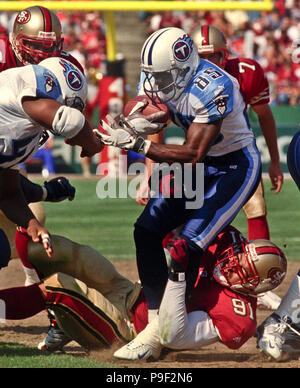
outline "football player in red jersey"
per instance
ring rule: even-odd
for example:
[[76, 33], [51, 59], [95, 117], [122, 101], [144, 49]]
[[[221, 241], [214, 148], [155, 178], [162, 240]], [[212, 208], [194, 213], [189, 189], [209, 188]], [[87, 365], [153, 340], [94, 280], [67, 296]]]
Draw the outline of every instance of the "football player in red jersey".
[[[268, 240], [254, 240], [248, 243], [238, 230], [229, 225], [218, 235], [201, 258], [199, 273], [192, 292], [187, 301], [185, 275], [187, 271], [189, 259], [185, 240], [179, 239], [172, 241], [169, 247], [170, 253], [170, 265], [169, 278], [158, 314], [134, 340], [114, 353], [114, 356], [121, 359], [136, 360], [143, 358], [158, 358], [163, 346], [177, 350], [196, 349], [220, 341], [230, 349], [238, 349], [255, 333], [256, 321], [257, 294], [268, 291], [278, 286], [284, 278], [286, 271], [287, 261], [282, 251]], [[187, 253], [183, 256], [182, 251]]]
[[[259, 63], [250, 58], [238, 58], [228, 59], [229, 54], [225, 36], [220, 30], [213, 26], [209, 25], [204, 25], [193, 30], [191, 35], [198, 50], [200, 57], [210, 61], [224, 69], [238, 80], [241, 92], [245, 101], [246, 105], [250, 105], [257, 115], [270, 155], [270, 161], [269, 174], [272, 184], [272, 188], [276, 193], [280, 192], [283, 182], [283, 174], [280, 165], [280, 161], [277, 142], [276, 124], [268, 102], [270, 102], [268, 81]], [[270, 237], [268, 224], [266, 216], [267, 214], [262, 180], [257, 190], [247, 203], [244, 205], [243, 209], [248, 221], [248, 240], [262, 238], [269, 239]]]
[[50, 351], [60, 349], [73, 338], [85, 348], [106, 347], [116, 342], [125, 343], [137, 337], [115, 353], [116, 358], [133, 360], [138, 359], [159, 358], [163, 345], [172, 349], [196, 349], [211, 343], [220, 341], [231, 349], [238, 349], [254, 334], [256, 326], [256, 294], [277, 287], [284, 279], [287, 263], [284, 255], [279, 248], [269, 241], [259, 240], [248, 243], [236, 228], [228, 226], [217, 236], [201, 259], [200, 271], [189, 301], [185, 305], [185, 272], [188, 262], [188, 256], [182, 261], [182, 255], [176, 256], [178, 250], [183, 249], [182, 240], [176, 240], [169, 246], [171, 258], [169, 279], [158, 317], [147, 326], [148, 316], [147, 306], [140, 283], [134, 284], [119, 273], [108, 260], [92, 248], [75, 243], [61, 236], [53, 235], [52, 239], [55, 253], [50, 267], [46, 255], [41, 246], [33, 243], [26, 233], [16, 231], [16, 247], [23, 262], [29, 261], [37, 270], [43, 283], [30, 286], [0, 290], [0, 299], [6, 303], [6, 316], [0, 318], [13, 319], [25, 319], [43, 310], [46, 306], [54, 310], [60, 326], [66, 334], [62, 343], [57, 329], [51, 328], [47, 339]]

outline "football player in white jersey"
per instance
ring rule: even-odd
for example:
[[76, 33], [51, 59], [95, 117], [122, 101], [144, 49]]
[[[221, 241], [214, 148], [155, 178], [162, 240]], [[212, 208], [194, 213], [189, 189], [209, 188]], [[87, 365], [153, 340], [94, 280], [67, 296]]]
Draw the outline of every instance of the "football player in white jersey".
[[26, 228], [28, 233], [34, 242], [42, 241], [49, 256], [53, 254], [48, 230], [39, 223], [29, 208], [21, 188], [18, 166], [31, 158], [38, 148], [44, 129], [49, 130], [56, 134], [66, 137], [71, 145], [78, 145], [82, 147], [81, 156], [92, 156], [102, 150], [103, 146], [93, 131], [81, 112], [84, 107], [87, 89], [85, 77], [71, 62], [61, 58], [50, 58], [43, 61], [38, 65], [29, 65], [25, 67], [6, 70], [0, 74], [0, 189], [0, 208], [9, 219], [16, 224]]
[[[109, 125], [103, 124], [109, 135], [98, 134], [105, 144], [136, 151], [157, 162], [169, 165], [176, 162], [184, 170], [179, 180], [176, 170], [172, 175], [167, 167], [167, 175], [160, 168], [161, 175], [165, 175], [160, 186], [164, 186], [164, 180], [172, 183], [174, 187], [174, 195], [167, 198], [161, 190], [152, 196], [135, 225], [134, 233], [139, 274], [144, 290], [149, 310], [149, 322], [156, 315], [161, 301], [168, 277], [168, 271], [162, 241], [167, 234], [180, 225], [185, 224], [179, 236], [187, 242], [188, 252], [180, 252], [189, 255], [188, 288], [193, 285], [199, 264], [199, 258], [219, 232], [232, 221], [258, 185], [261, 166], [260, 156], [248, 120], [243, 99], [240, 93], [238, 81], [223, 70], [210, 62], [200, 59], [191, 38], [181, 29], [171, 27], [156, 31], [146, 40], [141, 53], [141, 64], [145, 77], [143, 88], [148, 97], [167, 105], [172, 121], [185, 131], [186, 139], [184, 145], [172, 145], [156, 144], [135, 134], [142, 128], [137, 128], [136, 114], [123, 121], [123, 128], [117, 121], [109, 120]], [[157, 183], [152, 173], [152, 178], [155, 187]], [[129, 125], [132, 131], [126, 130]], [[197, 201], [199, 194], [202, 200]], [[188, 166], [194, 167], [188, 171]], [[176, 195], [179, 191], [181, 196]]]

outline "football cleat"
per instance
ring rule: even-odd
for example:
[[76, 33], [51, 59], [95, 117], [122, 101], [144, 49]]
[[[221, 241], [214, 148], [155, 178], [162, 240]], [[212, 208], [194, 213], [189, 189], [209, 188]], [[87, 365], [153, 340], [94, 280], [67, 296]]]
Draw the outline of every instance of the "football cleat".
[[48, 313], [50, 321], [50, 325], [48, 331], [48, 332], [45, 338], [42, 342], [38, 344], [38, 348], [39, 350], [52, 352], [59, 351], [63, 351], [63, 347], [67, 344], [73, 340], [65, 334], [59, 327], [56, 322], [55, 317], [48, 309]]
[[128, 360], [155, 360], [159, 359], [161, 352], [163, 347], [160, 342], [158, 323], [158, 317], [156, 316], [146, 327], [145, 329], [138, 334], [136, 338], [118, 350], [114, 353], [114, 357], [121, 359]]
[[289, 359], [294, 355], [300, 355], [300, 328], [292, 324], [291, 319], [287, 316], [280, 317], [274, 313], [266, 319], [256, 330], [257, 346], [271, 359], [278, 361], [285, 361]]
[[261, 309], [276, 310], [279, 306], [281, 302], [281, 298], [277, 295], [271, 291], [269, 291], [258, 295], [257, 300], [257, 307]]
[[114, 357], [124, 360], [147, 360], [151, 358], [157, 361], [160, 355], [160, 351], [157, 352], [156, 350], [149, 345], [140, 343], [140, 342], [134, 339], [126, 345], [121, 348], [114, 353]]
[[142, 343], [138, 340], [135, 339], [121, 348], [114, 353], [114, 357], [119, 358], [117, 359], [132, 360], [146, 360], [151, 359], [155, 360], [159, 359], [159, 358], [161, 351], [161, 347], [158, 347], [158, 349], [156, 349], [148, 344], [144, 344]]

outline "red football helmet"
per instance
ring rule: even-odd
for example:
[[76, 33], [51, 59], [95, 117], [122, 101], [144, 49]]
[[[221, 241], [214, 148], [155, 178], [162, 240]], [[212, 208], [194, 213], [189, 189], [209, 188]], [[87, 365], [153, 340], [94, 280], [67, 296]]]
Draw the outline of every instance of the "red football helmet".
[[55, 56], [59, 56], [62, 49], [63, 40], [61, 24], [55, 13], [45, 7], [39, 6], [32, 6], [20, 11], [16, 17], [13, 28], [13, 31], [10, 35], [10, 40], [14, 53], [17, 58], [23, 65], [32, 64], [37, 64], [44, 59]]
[[[255, 295], [272, 290], [278, 286], [283, 280], [286, 274], [287, 262], [285, 255], [277, 246], [268, 240], [260, 240], [247, 241], [237, 244], [231, 246], [221, 253], [213, 271], [214, 278], [221, 284], [230, 288], [238, 292]], [[243, 265], [240, 264], [243, 259]], [[233, 282], [233, 274], [235, 274]]]

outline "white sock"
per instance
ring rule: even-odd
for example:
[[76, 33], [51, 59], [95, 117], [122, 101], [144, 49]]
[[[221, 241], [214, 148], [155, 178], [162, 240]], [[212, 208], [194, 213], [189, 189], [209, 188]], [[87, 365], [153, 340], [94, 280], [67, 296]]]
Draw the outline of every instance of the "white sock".
[[158, 315], [158, 309], [151, 309], [153, 310], [148, 310], [148, 323], [151, 323], [154, 318]]
[[26, 277], [25, 284], [26, 287], [37, 283], [40, 283], [40, 280], [38, 275], [35, 269], [31, 268], [26, 268], [28, 267], [23, 266], [23, 269]]

